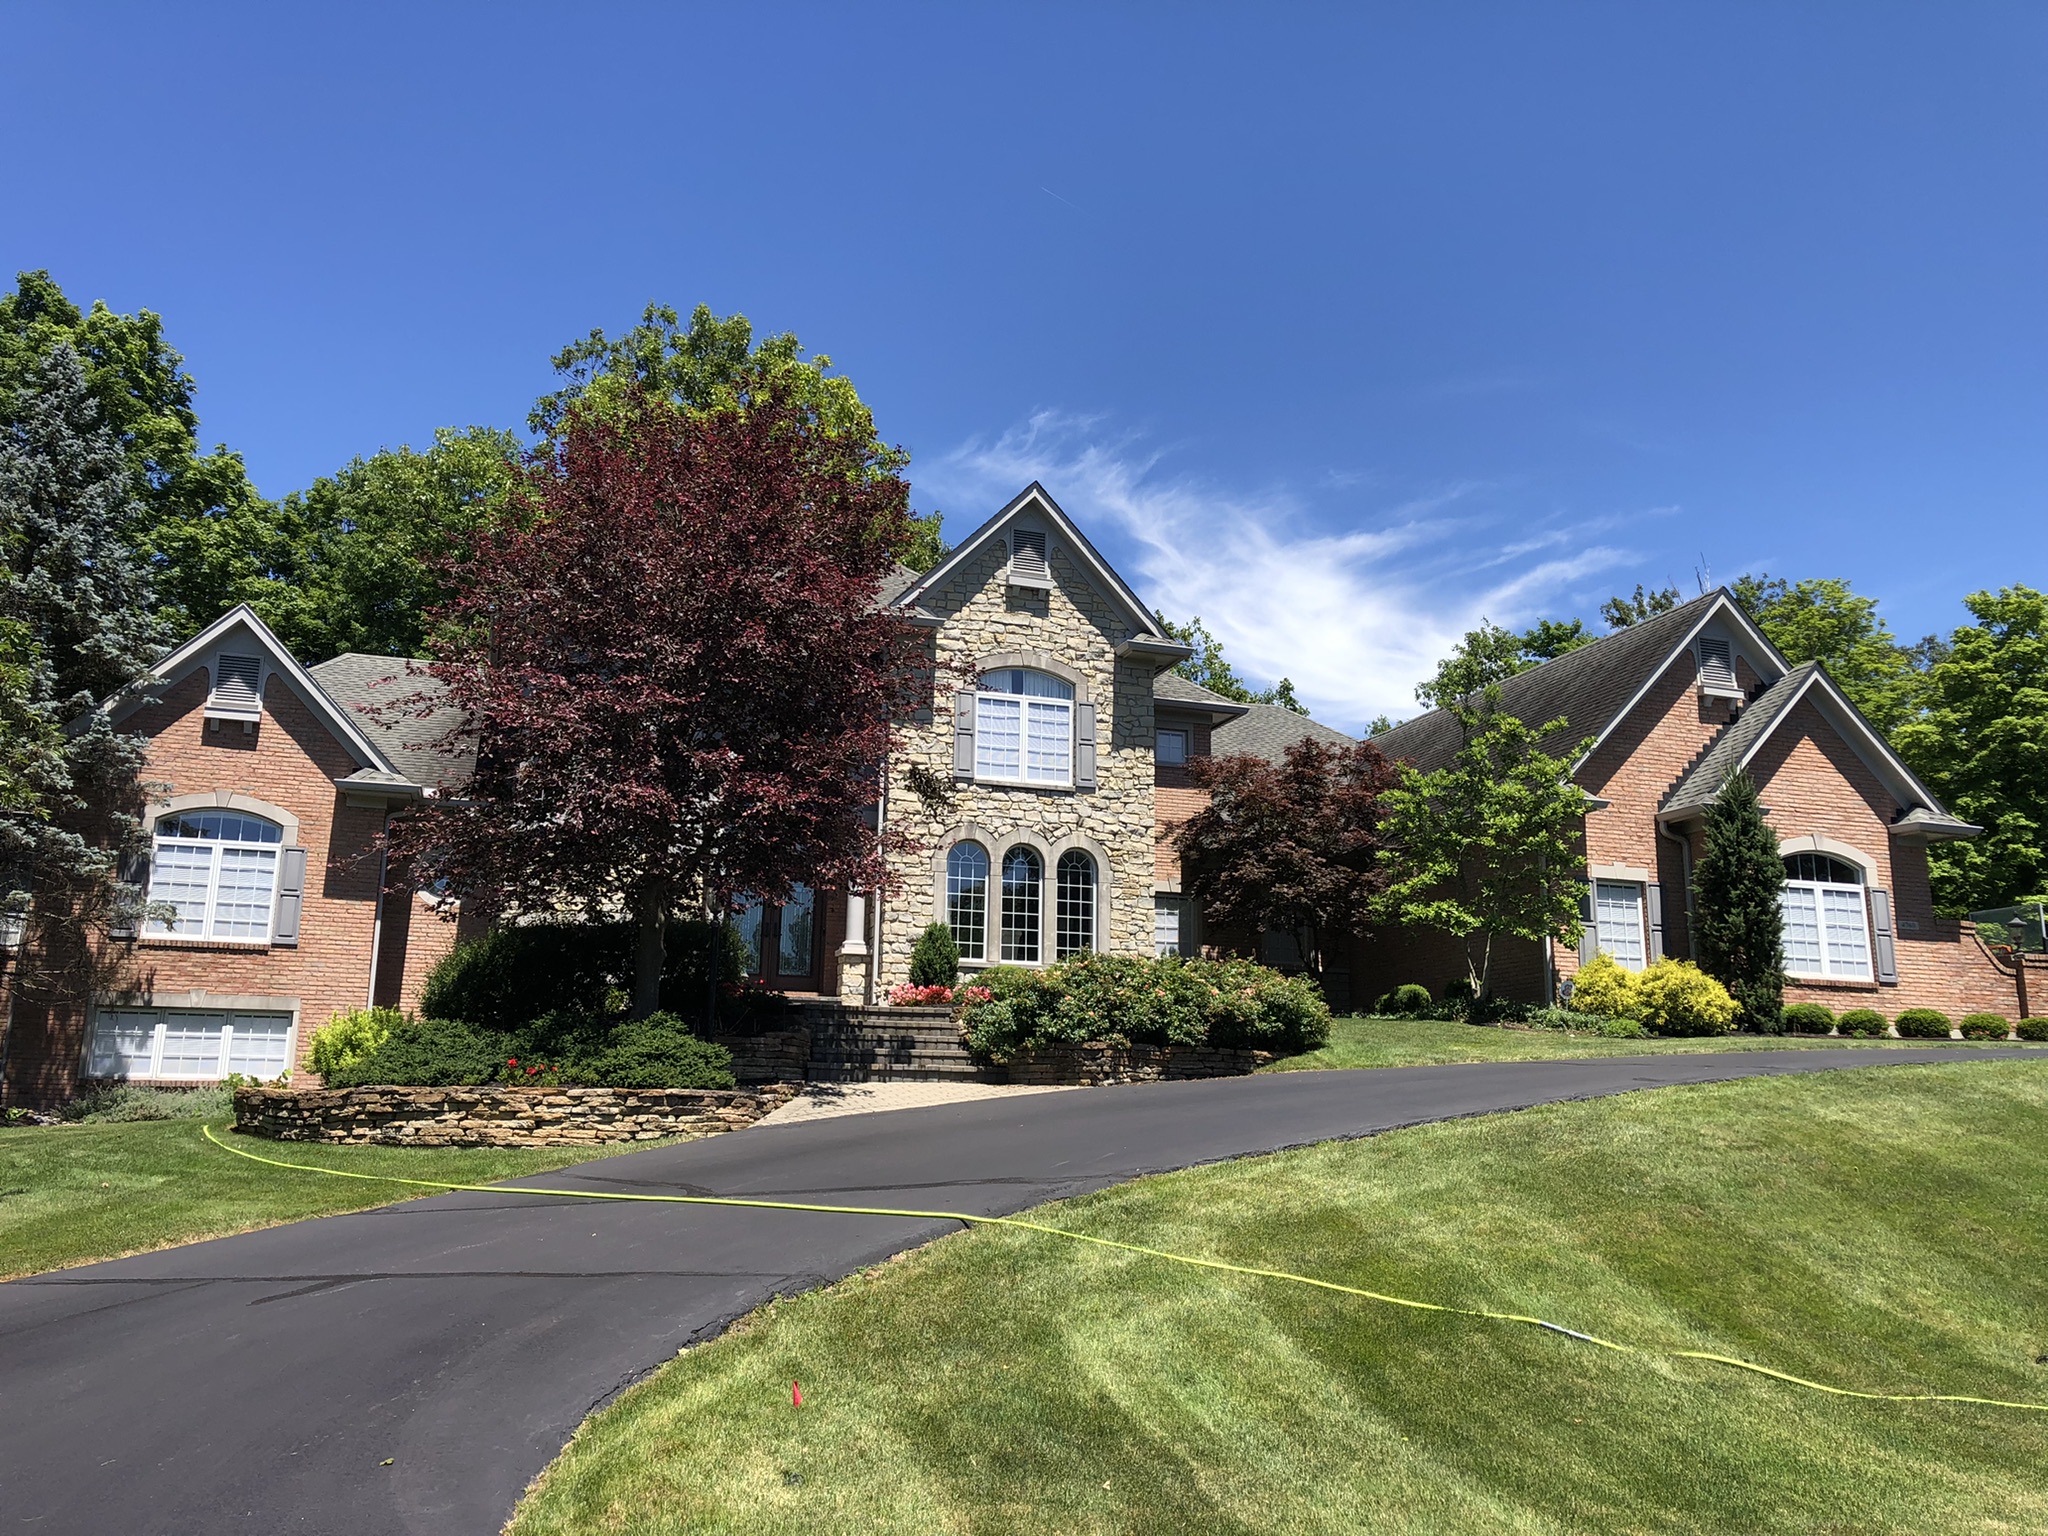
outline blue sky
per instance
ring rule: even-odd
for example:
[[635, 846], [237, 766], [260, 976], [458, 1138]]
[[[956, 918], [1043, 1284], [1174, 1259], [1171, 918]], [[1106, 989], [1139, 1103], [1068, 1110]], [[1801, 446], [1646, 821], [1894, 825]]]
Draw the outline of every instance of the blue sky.
[[1322, 718], [1355, 729], [1377, 711], [1412, 712], [1411, 685], [1470, 622], [1586, 614], [1617, 588], [1771, 573], [1849, 576], [1910, 637], [1962, 621], [1961, 593], [2048, 575], [2048, 7], [1865, 4], [1254, 6], [172, 6], [6, 5], [0, 53], [0, 137], [9, 147], [0, 250], [8, 268], [47, 267], [75, 298], [159, 310], [199, 382], [203, 435], [240, 450], [268, 494], [447, 424], [517, 424], [570, 336], [629, 325], [648, 299], [740, 312], [832, 356], [913, 458], [914, 499], [961, 533], [1036, 475], [1145, 594], [1174, 614], [1202, 613], [1250, 675], [1291, 675]]

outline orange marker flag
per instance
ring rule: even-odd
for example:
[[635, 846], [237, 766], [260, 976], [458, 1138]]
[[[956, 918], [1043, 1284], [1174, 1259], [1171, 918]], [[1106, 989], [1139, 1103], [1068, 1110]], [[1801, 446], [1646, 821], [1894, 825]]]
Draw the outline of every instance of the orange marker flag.
[[800, 1408], [803, 1403], [803, 1399], [799, 1382], [792, 1381], [792, 1406]]

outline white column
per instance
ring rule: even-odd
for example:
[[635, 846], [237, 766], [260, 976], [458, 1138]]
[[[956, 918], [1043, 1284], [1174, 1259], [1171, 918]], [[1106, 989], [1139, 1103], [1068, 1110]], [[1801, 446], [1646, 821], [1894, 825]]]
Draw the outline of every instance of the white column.
[[851, 1006], [861, 1004], [865, 998], [867, 960], [869, 952], [866, 942], [866, 902], [864, 893], [849, 890], [846, 894], [845, 935], [838, 951], [839, 963], [838, 994], [841, 1002]]

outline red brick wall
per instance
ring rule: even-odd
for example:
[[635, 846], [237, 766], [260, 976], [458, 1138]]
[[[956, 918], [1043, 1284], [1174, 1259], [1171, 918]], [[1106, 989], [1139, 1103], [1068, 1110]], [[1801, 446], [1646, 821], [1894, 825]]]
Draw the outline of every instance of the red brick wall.
[[[370, 965], [380, 872], [381, 808], [348, 806], [333, 782], [361, 766], [281, 677], [269, 677], [264, 716], [252, 734], [236, 721], [209, 730], [202, 714], [210, 683], [203, 669], [122, 723], [152, 737], [145, 777], [165, 796], [231, 791], [278, 808], [298, 818], [298, 843], [307, 849], [307, 881], [297, 948], [198, 944], [147, 938], [115, 946], [107, 958], [113, 979], [110, 991], [139, 1000], [184, 992], [297, 999], [296, 1072], [302, 1073], [311, 1033], [335, 1012], [362, 1007], [370, 996]], [[10, 1100], [49, 1102], [69, 1095], [81, 1064], [88, 1024], [85, 998], [24, 998], [17, 1009], [8, 1065]], [[409, 928], [424, 943], [395, 956], [407, 1001], [416, 1000], [418, 981], [454, 936], [439, 923], [414, 921]], [[391, 901], [401, 912], [408, 897], [400, 893]]]

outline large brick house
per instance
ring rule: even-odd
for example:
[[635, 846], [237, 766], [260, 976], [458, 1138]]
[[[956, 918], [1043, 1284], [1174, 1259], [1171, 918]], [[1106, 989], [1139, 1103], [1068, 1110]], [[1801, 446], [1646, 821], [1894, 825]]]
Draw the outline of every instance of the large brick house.
[[[1785, 859], [1787, 1001], [1877, 1007], [1889, 1017], [1910, 1006], [1930, 1006], [1953, 1015], [1982, 1010], [2014, 1015], [2016, 982], [1963, 923], [1934, 914], [1926, 850], [1935, 841], [1975, 836], [1979, 830], [1951, 816], [1816, 664], [1791, 665], [1723, 588], [1517, 675], [1501, 685], [1502, 707], [1528, 723], [1564, 722], [1545, 741], [1553, 753], [1592, 743], [1573, 765], [1573, 779], [1586, 795], [1584, 842], [1589, 901], [1581, 942], [1495, 945], [1495, 991], [1532, 1000], [1553, 997], [1583, 961], [1604, 950], [1632, 970], [1660, 957], [1693, 957], [1693, 868], [1703, 849], [1705, 816], [1730, 770], [1745, 770], [1756, 784]], [[1376, 934], [1356, 948], [1361, 982], [1377, 990], [1413, 980], [1437, 990], [1466, 971], [1461, 949], [1438, 936], [1414, 930]], [[1374, 738], [1383, 751], [1428, 771], [1447, 763], [1462, 743], [1455, 718], [1436, 710]]]
[[[1173, 673], [1186, 654], [1041, 486], [1032, 484], [924, 575], [899, 569], [879, 601], [924, 635], [934, 684], [886, 767], [876, 824], [909, 835], [884, 891], [809, 890], [738, 915], [756, 979], [786, 993], [871, 1005], [908, 978], [912, 945], [930, 922], [949, 924], [969, 973], [997, 963], [1043, 965], [1080, 952], [1192, 953], [1216, 940], [1185, 896], [1170, 834], [1202, 801], [1187, 765], [1202, 756], [1254, 753], [1274, 760], [1304, 736], [1341, 744], [1351, 738], [1277, 706], [1232, 702]], [[106, 702], [117, 725], [149, 737], [151, 866], [132, 875], [179, 916], [115, 939], [89, 989], [18, 986], [19, 962], [5, 971], [10, 1019], [0, 1080], [6, 1103], [48, 1102], [99, 1076], [190, 1082], [303, 1068], [310, 1032], [336, 1012], [369, 1004], [415, 1007], [427, 972], [460, 935], [460, 913], [385, 865], [380, 836], [391, 814], [466, 778], [467, 763], [429, 747], [452, 721], [395, 718], [375, 706], [429, 686], [413, 662], [355, 654], [304, 667], [247, 608], [236, 608], [162, 661], [157, 687]], [[1503, 992], [1546, 998], [1598, 947], [1631, 965], [1690, 952], [1689, 894], [1701, 816], [1730, 765], [1756, 777], [1785, 848], [1793, 997], [2012, 1012], [2015, 984], [1962, 925], [1933, 915], [1925, 870], [1928, 841], [1972, 834], [1928, 794], [1817, 668], [1789, 665], [1722, 591], [1510, 679], [1504, 704], [1530, 722], [1564, 718], [1557, 742], [1596, 741], [1574, 770], [1587, 795], [1585, 846], [1592, 897], [1584, 947], [1513, 945], [1494, 967]], [[1413, 931], [1378, 930], [1326, 981], [1338, 1006], [1409, 980], [1440, 990], [1464, 968], [1457, 948]], [[1376, 738], [1387, 754], [1434, 768], [1457, 747], [1455, 723], [1432, 713]]]

